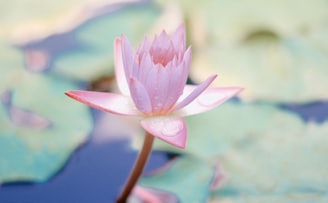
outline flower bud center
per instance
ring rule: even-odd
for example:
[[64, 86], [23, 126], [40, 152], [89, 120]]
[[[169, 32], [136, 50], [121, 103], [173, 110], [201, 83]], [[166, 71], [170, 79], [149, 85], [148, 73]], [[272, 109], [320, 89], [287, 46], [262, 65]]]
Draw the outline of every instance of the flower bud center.
[[150, 54], [152, 57], [153, 63], [155, 64], [159, 64], [163, 65], [164, 68], [169, 62], [173, 60], [175, 54], [176, 54], [174, 49], [173, 46], [169, 46], [166, 48], [158, 47], [150, 49]]

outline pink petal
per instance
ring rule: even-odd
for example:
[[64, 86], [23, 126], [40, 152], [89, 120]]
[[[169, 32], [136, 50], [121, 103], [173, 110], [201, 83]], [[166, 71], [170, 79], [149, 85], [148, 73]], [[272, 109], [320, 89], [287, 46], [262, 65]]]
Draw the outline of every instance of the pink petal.
[[154, 112], [160, 112], [164, 107], [165, 109], [165, 104], [167, 100], [168, 89], [169, 89], [170, 76], [167, 69], [162, 66], [162, 64], [158, 64], [154, 65], [151, 60], [150, 56], [148, 53], [143, 56], [140, 66], [145, 71], [140, 71], [138, 80], [142, 83], [147, 90], [149, 97], [151, 101], [152, 108]]
[[110, 93], [100, 92], [90, 91], [74, 90], [64, 93], [68, 96], [80, 102], [95, 108], [101, 110], [115, 114], [122, 115], [136, 116], [140, 116], [142, 114], [134, 107], [133, 103], [129, 97], [123, 95]]
[[123, 35], [121, 36], [121, 40], [122, 58], [124, 69], [124, 73], [125, 71], [126, 78], [128, 78], [131, 76], [133, 69], [133, 68], [136, 64], [135, 63], [135, 55], [133, 51], [132, 47], [129, 42], [125, 35]]
[[[179, 202], [176, 196], [172, 193], [167, 192], [167, 191], [151, 188], [144, 187], [139, 185], [136, 185], [133, 189], [133, 194], [131, 195], [136, 197], [136, 199], [137, 199], [144, 203], [175, 203]], [[163, 167], [167, 167], [169, 166], [165, 166]]]
[[149, 114], [152, 112], [152, 108], [151, 101], [148, 94], [147, 90], [145, 88], [142, 83], [139, 82], [136, 78], [132, 77], [130, 79], [130, 84], [129, 82], [130, 88], [131, 96], [134, 102], [136, 107], [142, 112], [148, 114]]
[[190, 45], [184, 53], [183, 58], [184, 66], [185, 66], [184, 68], [186, 72], [185, 74], [188, 76], [190, 68], [190, 66], [192, 55], [192, 48]]
[[[193, 101], [189, 104], [180, 110], [176, 112], [175, 113], [180, 116], [187, 116], [196, 114], [210, 110], [216, 107], [237, 94], [241, 91], [243, 90], [243, 88], [237, 87], [221, 87], [217, 88], [209, 88], [207, 89]], [[196, 86], [195, 86], [190, 85], [186, 86], [184, 94], [188, 94], [193, 91], [198, 87]]]
[[150, 76], [149, 76], [154, 69], [152, 59], [151, 61], [151, 57], [149, 53], [144, 53], [140, 59], [139, 63], [142, 70], [140, 71], [139, 72], [138, 76], [138, 80], [144, 84], [147, 84], [148, 77], [152, 77]]
[[172, 110], [174, 111], [178, 110], [184, 107], [190, 103], [200, 95], [212, 82], [217, 76], [218, 75], [213, 75], [211, 76], [201, 84], [199, 85], [191, 92], [186, 96], [185, 92], [182, 96], [183, 100], [177, 104], [177, 106]]
[[175, 58], [168, 64], [166, 68], [169, 74], [168, 83], [168, 90], [167, 97], [165, 103], [165, 108], [171, 108], [182, 94], [186, 83], [187, 82], [190, 65], [191, 57], [191, 47], [189, 47], [186, 51], [184, 55], [183, 62], [179, 64], [177, 60], [177, 58]]
[[138, 197], [144, 201], [142, 202], [162, 203], [163, 203], [160, 198], [161, 197], [158, 197], [156, 193], [152, 192], [152, 190], [136, 185], [133, 189], [133, 195], [137, 196]]
[[152, 46], [153, 50], [157, 51], [160, 50], [164, 50], [168, 49], [168, 48], [170, 44], [170, 36], [168, 35], [167, 34], [165, 30], [163, 30], [157, 38], [156, 36], [152, 44]]
[[151, 47], [152, 43], [148, 37], [146, 36], [145, 36], [143, 41], [139, 47], [138, 46], [137, 55], [138, 55], [142, 56], [144, 53], [149, 52], [149, 51]]
[[123, 65], [122, 53], [121, 40], [120, 38], [116, 38], [114, 42], [114, 52], [115, 70], [116, 80], [119, 88], [122, 94], [126, 95], [130, 95], [129, 89]]
[[154, 69], [155, 71], [155, 75], [153, 75], [151, 79], [149, 76], [149, 81], [150, 79], [152, 85], [148, 87], [150, 93], [150, 97], [152, 104], [153, 110], [157, 111], [157, 112], [163, 109], [166, 110], [164, 106], [168, 96], [169, 80], [170, 78], [167, 69], [165, 68], [160, 64], [156, 64]]
[[183, 24], [181, 24], [176, 30], [173, 34], [172, 37], [172, 41], [177, 52], [178, 51], [184, 51], [186, 46], [186, 38], [185, 25]]
[[185, 148], [186, 143], [187, 131], [185, 122], [182, 117], [164, 116], [160, 116], [156, 117], [149, 117], [142, 120], [141, 123], [142, 126], [145, 130], [153, 135], [158, 138], [170, 144], [180, 148]]

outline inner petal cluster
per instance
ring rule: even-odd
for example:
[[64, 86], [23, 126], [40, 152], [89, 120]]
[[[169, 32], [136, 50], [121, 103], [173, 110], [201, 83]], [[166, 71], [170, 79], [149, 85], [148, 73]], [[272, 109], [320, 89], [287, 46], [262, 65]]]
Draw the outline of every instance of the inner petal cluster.
[[176, 104], [183, 91], [188, 75], [191, 56], [191, 49], [189, 48], [185, 51], [185, 35], [183, 29], [179, 29], [171, 35], [169, 35], [164, 31], [158, 36], [156, 36], [152, 42], [146, 37], [135, 53], [126, 38], [122, 36], [122, 55], [124, 67], [132, 99], [140, 111], [147, 115], [165, 115], [170, 113]]
[[152, 58], [153, 63], [156, 64], [160, 64], [164, 67], [171, 61], [172, 61], [174, 57], [176, 54], [176, 52], [173, 45], [171, 41], [167, 43], [170, 45], [161, 47], [154, 45], [150, 50], [150, 54]]

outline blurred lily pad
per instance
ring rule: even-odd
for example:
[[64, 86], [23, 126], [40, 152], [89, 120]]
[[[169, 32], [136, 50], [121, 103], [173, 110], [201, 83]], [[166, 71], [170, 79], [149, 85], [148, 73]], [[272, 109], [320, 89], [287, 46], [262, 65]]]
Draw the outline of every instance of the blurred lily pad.
[[248, 38], [242, 43], [235, 46], [223, 47], [209, 47], [195, 54], [191, 75], [197, 81], [201, 81], [209, 74], [215, 72], [219, 73], [222, 77], [215, 81], [217, 85], [237, 85], [245, 87], [245, 91], [240, 94], [241, 98], [247, 100], [267, 100], [279, 102], [309, 102], [313, 100], [323, 100], [328, 98], [324, 87], [328, 86], [328, 68], [328, 53], [321, 50], [308, 40], [301, 38], [281, 38], [273, 33], [264, 30], [256, 33]]
[[143, 39], [144, 34], [148, 32], [156, 21], [161, 15], [161, 8], [150, 3], [144, 4], [129, 4], [123, 5], [117, 9], [113, 6], [112, 12], [94, 18], [86, 22], [71, 32], [78, 45], [74, 48], [61, 53], [55, 58], [53, 72], [75, 80], [89, 81], [102, 76], [105, 74], [113, 74], [114, 70], [114, 56], [113, 43], [114, 39], [124, 33], [134, 45]]
[[92, 122], [90, 113], [87, 107], [79, 105], [65, 97], [64, 92], [77, 87], [71, 83], [60, 81], [54, 77], [24, 72], [20, 80], [16, 80], [16, 86], [1, 93], [0, 118], [0, 182], [23, 181], [45, 181], [61, 168], [68, 158], [71, 152], [78, 146], [85, 141], [92, 128]]
[[117, 2], [121, 0], [96, 0], [94, 1], [90, 0], [78, 1], [80, 0], [67, 1], [47, 0], [49, 1], [35, 0], [28, 0], [20, 1], [18, 0], [8, 1], [0, 1], [0, 23], [2, 27], [0, 31], [0, 38], [13, 38], [20, 41], [35, 40], [35, 39], [44, 37], [53, 32], [62, 32], [74, 26], [90, 16], [99, 6]]
[[[185, 118], [188, 126], [188, 137], [186, 149], [180, 150], [160, 141], [156, 140], [154, 148], [164, 150], [185, 154], [185, 153], [190, 154], [203, 160], [215, 160], [237, 143], [244, 141], [258, 139], [269, 132], [279, 129], [283, 131], [290, 132], [289, 128], [296, 129], [303, 129], [304, 124], [300, 117], [290, 112], [280, 110], [278, 108], [268, 104], [248, 104], [236, 102], [227, 102], [221, 106], [206, 113]], [[139, 141], [137, 139], [134, 144], [138, 145]]]
[[236, 0], [229, 1], [221, 0], [214, 1], [210, 0], [199, 1], [195, 0], [182, 0], [174, 1], [156, 0], [160, 5], [177, 4], [184, 13], [185, 17], [190, 21], [190, 35], [193, 45], [208, 45], [213, 43], [218, 44], [235, 44], [241, 41], [255, 30], [263, 28], [273, 31], [284, 37], [291, 36], [296, 36], [303, 32], [316, 27], [324, 26], [328, 17], [327, 8], [328, 10], [328, 3], [324, 0], [315, 0], [310, 3], [306, 0], [250, 0], [241, 2]]
[[260, 202], [267, 198], [269, 203], [279, 199], [281, 200], [277, 202], [325, 202], [327, 198], [328, 170], [328, 163], [326, 159], [328, 139], [328, 122], [321, 125], [310, 124], [301, 129], [290, 126], [289, 130], [278, 129], [267, 132], [265, 135], [255, 140], [251, 140], [237, 144], [223, 155], [221, 159], [222, 165], [226, 172], [227, 178], [221, 189], [214, 194], [219, 199], [234, 202], [243, 202], [247, 200], [254, 202]]
[[164, 166], [163, 170], [157, 171], [160, 173], [156, 173], [149, 176], [145, 176], [141, 178], [140, 183], [143, 186], [154, 188], [168, 192], [176, 194], [180, 202], [206, 202], [209, 196], [210, 191], [210, 187], [214, 176], [215, 169], [209, 164], [198, 159], [186, 156], [175, 159], [169, 166]]
[[0, 40], [0, 68], [1, 72], [0, 79], [0, 94], [6, 90], [6, 89], [11, 88], [15, 85], [15, 81], [20, 79], [20, 77], [22, 69], [21, 67], [24, 61], [22, 53], [19, 50], [8, 43], [4, 42]]
[[[244, 100], [269, 100], [279, 102], [308, 102], [312, 100], [324, 100], [328, 97], [323, 87], [327, 87], [328, 68], [328, 47], [327, 40], [328, 2], [323, 0], [316, 0], [309, 4], [307, 0], [271, 0], [263, 1], [259, 0], [243, 1], [227, 1], [221, 0], [215, 1], [207, 0], [202, 2], [181, 0], [175, 2], [183, 10], [187, 20], [189, 41], [193, 45], [194, 55], [191, 72], [192, 79], [198, 83], [206, 79], [209, 74], [217, 73], [222, 77], [214, 82], [218, 85], [238, 85], [246, 88], [240, 95]], [[159, 1], [163, 4], [173, 3], [173, 1]]]

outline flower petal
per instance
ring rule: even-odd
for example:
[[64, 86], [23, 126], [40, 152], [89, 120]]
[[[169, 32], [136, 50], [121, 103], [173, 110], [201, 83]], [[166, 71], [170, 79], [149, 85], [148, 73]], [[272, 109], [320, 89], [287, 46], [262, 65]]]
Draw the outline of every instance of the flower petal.
[[217, 76], [218, 75], [213, 75], [211, 76], [201, 84], [199, 85], [192, 91], [186, 96], [185, 96], [186, 94], [181, 95], [186, 97], [182, 97], [183, 99], [182, 101], [177, 104], [178, 105], [174, 107], [173, 111], [179, 110], [180, 109], [184, 107], [190, 103], [202, 93], [212, 82]]
[[133, 69], [133, 68], [135, 65], [135, 55], [129, 41], [128, 40], [125, 35], [122, 35], [121, 38], [121, 44], [122, 54], [122, 58], [124, 69], [125, 74], [127, 79], [131, 76]]
[[185, 122], [182, 117], [166, 116], [159, 116], [157, 117], [151, 117], [143, 119], [141, 122], [142, 127], [148, 132], [158, 138], [170, 144], [180, 148], [185, 148], [186, 144], [187, 130]]
[[[196, 114], [210, 110], [216, 107], [237, 94], [241, 91], [243, 90], [243, 88], [237, 87], [219, 87], [217, 88], [209, 88], [207, 89], [193, 101], [189, 104], [175, 113], [176, 114], [180, 116], [187, 116]], [[189, 85], [185, 87], [184, 94], [189, 94], [197, 88], [197, 86]]]
[[192, 53], [191, 47], [189, 47], [185, 52], [182, 59], [181, 58], [182, 62], [178, 61], [178, 59], [176, 58], [171, 61], [172, 62], [167, 65], [167, 68], [170, 70], [173, 83], [174, 87], [177, 88], [181, 89], [181, 91], [182, 91], [187, 81], [190, 68], [190, 64]]
[[172, 41], [174, 46], [176, 50], [176, 51], [183, 52], [185, 50], [186, 42], [186, 38], [185, 25], [183, 24], [181, 24], [176, 30], [173, 34], [172, 37]]
[[162, 110], [167, 110], [164, 105], [168, 97], [169, 79], [169, 75], [167, 69], [165, 68], [160, 64], [156, 64], [155, 67], [155, 75], [153, 75], [153, 78], [149, 78], [149, 80], [152, 80], [152, 84], [150, 87], [146, 87], [151, 91], [149, 91], [153, 109], [156, 113]]
[[168, 81], [167, 84], [168, 85], [167, 92], [167, 96], [165, 99], [165, 103], [164, 105], [166, 109], [171, 108], [177, 101], [182, 94], [186, 83], [187, 82], [191, 58], [191, 47], [189, 47], [184, 54], [183, 62], [180, 63], [177, 59], [178, 58], [175, 58], [169, 63], [165, 69], [166, 69], [169, 75]]
[[151, 57], [149, 53], [144, 53], [140, 58], [140, 62], [139, 60], [140, 65], [139, 65], [142, 70], [140, 72], [139, 70], [138, 79], [139, 81], [144, 84], [147, 84], [148, 77], [153, 77], [150, 74], [155, 70], [153, 66], [153, 61], [152, 63]]
[[147, 90], [145, 88], [142, 83], [135, 78], [133, 77], [131, 77], [129, 81], [130, 90], [131, 96], [134, 102], [136, 107], [142, 112], [148, 114], [149, 114], [152, 112], [152, 108], [151, 101], [148, 94]]
[[118, 94], [109, 93], [103, 92], [88, 91], [78, 90], [74, 90], [64, 93], [68, 96], [80, 102], [95, 108], [101, 110], [111, 113], [121, 115], [138, 116], [142, 115], [141, 114], [135, 107], [133, 103], [130, 98], [130, 97]]
[[125, 73], [123, 64], [122, 53], [121, 40], [120, 38], [116, 38], [114, 42], [114, 52], [115, 70], [115, 74], [117, 83], [120, 90], [122, 94], [126, 95], [130, 95], [129, 89]]

